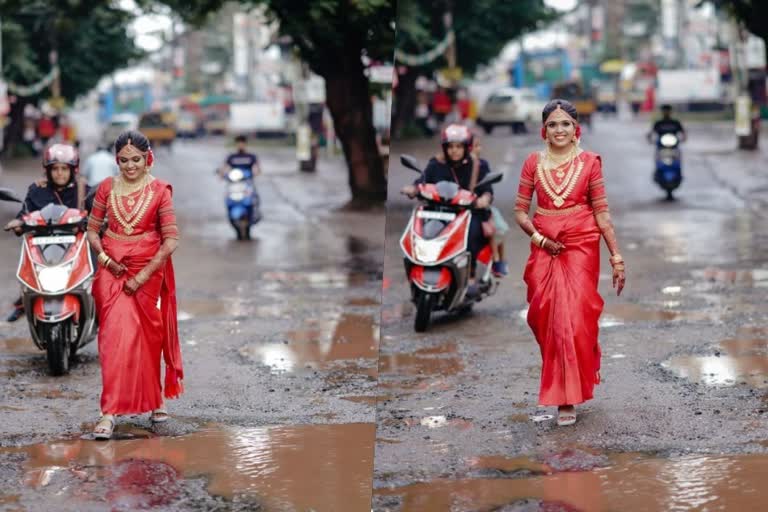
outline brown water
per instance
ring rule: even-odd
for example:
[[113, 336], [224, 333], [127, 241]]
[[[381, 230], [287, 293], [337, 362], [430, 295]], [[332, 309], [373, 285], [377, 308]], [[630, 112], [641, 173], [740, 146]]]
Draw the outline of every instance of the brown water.
[[[375, 424], [341, 424], [280, 427], [245, 428], [210, 425], [198, 432], [180, 437], [156, 437], [104, 442], [77, 439], [0, 450], [0, 456], [16, 453], [26, 454], [27, 458], [23, 465], [23, 484], [37, 493], [50, 493], [59, 499], [82, 502], [84, 509], [100, 498], [100, 493], [106, 493], [107, 499], [144, 506], [171, 505], [178, 499], [180, 479], [206, 477], [208, 493], [228, 498], [250, 496], [274, 510], [357, 511], [370, 509]], [[96, 488], [88, 484], [98, 477], [99, 484]], [[29, 491], [19, 490], [22, 496]]]
[[765, 482], [768, 477], [768, 455], [718, 456], [694, 456], [672, 459], [656, 459], [637, 454], [621, 454], [609, 458], [606, 465], [591, 470], [554, 472], [551, 467], [517, 459], [483, 460], [480, 465], [509, 471], [524, 470], [541, 472], [541, 475], [525, 478], [464, 479], [454, 480], [443, 479], [419, 483], [397, 488], [376, 489], [375, 495], [402, 496], [402, 511], [480, 511], [493, 510], [528, 499], [541, 500], [542, 506], [538, 510], [558, 510], [601, 511], [638, 510], [657, 511], [726, 510], [740, 511], [765, 510], [768, 494]]
[[255, 343], [242, 347], [239, 351], [242, 356], [268, 366], [276, 373], [300, 371], [304, 369], [327, 369], [343, 361], [352, 361], [360, 359], [375, 360], [378, 353], [378, 328], [372, 315], [341, 314], [334, 318], [308, 321], [305, 328], [287, 332], [283, 340], [261, 343]]
[[422, 376], [436, 375], [445, 376], [454, 375], [462, 371], [463, 367], [462, 363], [458, 356], [458, 345], [454, 342], [449, 342], [434, 347], [424, 348], [411, 353], [379, 354], [379, 370], [381, 375], [404, 376]]
[[0, 340], [0, 356], [11, 354], [14, 355], [32, 355], [43, 354], [35, 345], [31, 338], [7, 338]]
[[714, 347], [715, 355], [696, 356], [684, 355], [676, 356], [661, 364], [676, 375], [702, 384], [716, 386], [729, 386], [744, 383], [755, 388], [768, 388], [768, 339], [756, 337], [764, 333], [761, 328], [741, 328], [736, 338], [723, 340]]

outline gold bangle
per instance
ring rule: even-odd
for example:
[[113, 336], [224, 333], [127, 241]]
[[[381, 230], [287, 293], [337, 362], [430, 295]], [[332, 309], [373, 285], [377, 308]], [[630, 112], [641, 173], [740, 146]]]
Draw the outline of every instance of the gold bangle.
[[535, 231], [534, 231], [530, 238], [532, 243], [539, 246], [541, 242], [544, 237], [539, 233]]
[[616, 253], [610, 257], [609, 261], [613, 264], [623, 263], [623, 258], [621, 254], [617, 253]]
[[543, 250], [545, 246], [545, 245], [548, 240], [548, 238], [544, 237], [543, 236], [540, 245], [540, 246]]

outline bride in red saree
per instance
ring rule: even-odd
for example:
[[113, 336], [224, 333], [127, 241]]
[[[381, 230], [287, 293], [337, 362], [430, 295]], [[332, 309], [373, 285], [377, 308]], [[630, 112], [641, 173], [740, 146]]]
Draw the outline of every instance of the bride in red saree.
[[[580, 135], [576, 109], [568, 101], [555, 99], [546, 105], [543, 112], [542, 138], [546, 141], [546, 150], [529, 155], [523, 166], [515, 208], [516, 221], [531, 238], [531, 253], [524, 271], [529, 307], [527, 320], [540, 347], [542, 366], [539, 399], [539, 405], [558, 406], [558, 425], [572, 425], [577, 420], [574, 405], [592, 399], [594, 386], [600, 382], [600, 347], [598, 341], [598, 322], [604, 303], [598, 292], [600, 265], [600, 238], [604, 239], [611, 255], [610, 261], [613, 268], [613, 286], [619, 296], [625, 284], [625, 266], [619, 250], [607, 203], [600, 155], [580, 149], [578, 143]], [[537, 207], [532, 220], [528, 215], [534, 191], [536, 195]]]
[[[162, 398], [177, 398], [183, 391], [183, 374], [177, 326], [177, 315], [174, 274], [171, 256], [178, 244], [178, 233], [171, 196], [171, 185], [149, 174], [153, 158], [148, 139], [140, 132], [130, 131], [120, 135], [115, 143], [120, 176], [105, 180], [98, 186], [88, 224], [88, 239], [100, 262], [92, 288], [99, 322], [98, 347], [102, 373], [101, 418], [93, 430], [96, 439], [109, 439], [114, 429], [116, 415], [137, 414], [152, 411], [151, 418], [153, 422], [167, 421], [168, 417]], [[161, 357], [165, 362], [165, 382], [161, 387]], [[106, 217], [108, 227], [101, 238], [99, 233]]]

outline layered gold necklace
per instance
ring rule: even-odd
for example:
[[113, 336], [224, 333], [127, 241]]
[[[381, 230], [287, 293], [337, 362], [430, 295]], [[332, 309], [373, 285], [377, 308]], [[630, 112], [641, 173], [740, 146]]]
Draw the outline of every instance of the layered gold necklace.
[[[544, 152], [540, 153], [537, 165], [537, 175], [545, 193], [552, 200], [554, 205], [558, 208], [562, 206], [575, 187], [582, 172], [584, 164], [583, 161], [577, 158], [580, 152], [575, 145], [572, 150], [567, 154], [563, 156], [554, 155], [548, 147]], [[557, 177], [563, 180], [558, 184], [552, 174], [552, 170]]]
[[[113, 184], [110, 196], [110, 202], [114, 213], [115, 219], [122, 227], [125, 234], [130, 235], [134, 232], [136, 226], [142, 219], [152, 201], [154, 193], [150, 185], [153, 179], [149, 174], [145, 174], [142, 178], [133, 183], [127, 182], [121, 177], [115, 178]], [[121, 198], [127, 197], [126, 202], [131, 209], [126, 209]], [[140, 190], [141, 192], [137, 198], [131, 196]]]

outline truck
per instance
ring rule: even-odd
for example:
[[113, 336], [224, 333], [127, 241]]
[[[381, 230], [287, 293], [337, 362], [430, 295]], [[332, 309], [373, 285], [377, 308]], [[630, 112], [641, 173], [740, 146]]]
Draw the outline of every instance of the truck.
[[229, 135], [246, 135], [277, 134], [284, 135], [288, 133], [288, 125], [286, 118], [284, 105], [278, 101], [269, 101], [265, 102], [238, 102], [230, 104], [230, 112], [226, 130]]

